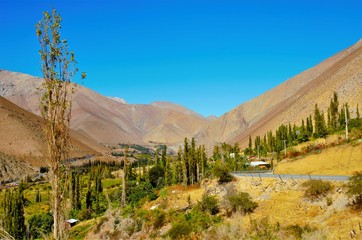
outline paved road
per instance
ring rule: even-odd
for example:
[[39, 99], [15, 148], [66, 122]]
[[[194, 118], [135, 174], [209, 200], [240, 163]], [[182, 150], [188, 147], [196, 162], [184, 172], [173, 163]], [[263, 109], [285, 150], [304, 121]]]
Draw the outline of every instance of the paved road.
[[231, 174], [237, 177], [247, 177], [260, 178], [258, 177], [265, 178], [282, 178], [283, 180], [288, 179], [314, 179], [321, 180], [340, 181], [347, 181], [349, 178], [349, 176], [336, 176], [316, 175], [308, 175], [288, 174], [279, 174], [259, 173], [246, 173], [234, 172]]

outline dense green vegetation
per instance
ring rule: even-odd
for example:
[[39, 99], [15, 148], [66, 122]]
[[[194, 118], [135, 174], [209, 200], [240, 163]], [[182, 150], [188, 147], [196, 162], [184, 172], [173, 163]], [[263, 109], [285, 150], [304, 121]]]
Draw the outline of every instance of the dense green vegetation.
[[[357, 129], [362, 130], [362, 120], [360, 117], [358, 105], [356, 107], [356, 118], [351, 119], [351, 116], [348, 103], [343, 104], [339, 110], [339, 101], [336, 91], [330, 101], [330, 104], [326, 112], [327, 118], [325, 116], [325, 112], [320, 110], [316, 103], [313, 116], [311, 115], [305, 119], [301, 119], [301, 125], [282, 124], [276, 129], [275, 133], [269, 131], [262, 136], [256, 136], [253, 143], [251, 135], [249, 138], [249, 143], [248, 147], [244, 149], [244, 154], [247, 156], [257, 156], [261, 157], [274, 156], [274, 152], [277, 158], [281, 160], [282, 156], [295, 157], [298, 153], [292, 150], [282, 154], [283, 150], [314, 139], [321, 138], [325, 138], [329, 135], [340, 133], [344, 133], [347, 121], [349, 132], [353, 132], [353, 129]], [[307, 152], [311, 150], [306, 149]]]

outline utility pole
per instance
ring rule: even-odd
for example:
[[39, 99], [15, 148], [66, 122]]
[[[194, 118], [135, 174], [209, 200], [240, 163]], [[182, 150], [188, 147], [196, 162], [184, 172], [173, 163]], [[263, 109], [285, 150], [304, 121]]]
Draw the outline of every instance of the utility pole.
[[284, 144], [284, 151], [286, 157], [286, 141], [288, 140], [283, 140]]
[[345, 112], [344, 110], [345, 114], [345, 127], [346, 131], [345, 129], [346, 133], [345, 132], [346, 135], [346, 139], [348, 142], [348, 125], [347, 112], [347, 108], [346, 104], [344, 108]]

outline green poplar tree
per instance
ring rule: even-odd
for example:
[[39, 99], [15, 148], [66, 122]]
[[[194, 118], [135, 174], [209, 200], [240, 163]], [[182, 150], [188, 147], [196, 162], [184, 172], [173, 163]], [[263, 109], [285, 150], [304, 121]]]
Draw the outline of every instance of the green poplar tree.
[[155, 162], [156, 166], [159, 166], [160, 165], [159, 156], [159, 148], [156, 148], [155, 155]]
[[189, 151], [188, 140], [186, 137], [184, 140], [184, 146], [182, 158], [183, 162], [183, 184], [185, 185], [189, 185], [189, 175], [190, 177], [189, 170], [189, 163], [188, 159]]
[[182, 149], [180, 145], [178, 150], [177, 157], [176, 167], [177, 179], [177, 183], [182, 183], [183, 181], [183, 175], [184, 173], [183, 169], [182, 154]]
[[317, 104], [315, 104], [314, 116], [315, 128], [315, 133], [314, 133], [316, 137], [320, 137], [324, 138], [327, 134], [326, 126], [325, 123], [324, 114], [320, 112], [320, 111]]
[[24, 212], [24, 198], [23, 193], [21, 188], [18, 188], [12, 191], [6, 189], [4, 196], [3, 209], [5, 214], [5, 218], [3, 220], [3, 225], [6, 231], [15, 239], [24, 239], [26, 236], [26, 230]]
[[165, 144], [162, 148], [161, 161], [161, 167], [164, 168], [165, 168], [166, 164], [167, 147]]
[[338, 107], [339, 103], [338, 100], [338, 96], [336, 92], [333, 93], [333, 98], [331, 98], [329, 110], [330, 110], [330, 127], [333, 129], [331, 130], [336, 130], [338, 127]]

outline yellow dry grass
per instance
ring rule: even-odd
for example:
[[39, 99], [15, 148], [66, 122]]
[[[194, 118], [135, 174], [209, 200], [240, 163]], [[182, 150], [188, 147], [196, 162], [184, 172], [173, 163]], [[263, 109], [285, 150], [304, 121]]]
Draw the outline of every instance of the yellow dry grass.
[[[304, 189], [300, 184], [306, 180], [298, 180], [295, 182], [288, 180], [282, 184], [280, 180], [272, 179], [263, 179], [258, 186], [253, 186], [251, 178], [238, 178], [236, 186], [239, 191], [249, 192], [259, 206], [250, 216], [238, 217], [238, 222], [242, 221], [242, 225], [247, 229], [250, 229], [250, 218], [255, 219], [259, 221], [267, 216], [271, 224], [279, 223], [281, 227], [285, 227], [293, 225], [308, 226], [318, 229], [329, 239], [350, 239], [350, 232], [353, 228], [356, 233], [362, 236], [362, 232], [359, 228], [359, 223], [362, 223], [362, 212], [353, 210], [344, 204], [339, 208], [334, 206], [334, 202], [336, 202], [344, 195], [334, 191], [327, 196], [332, 199], [333, 204], [327, 207], [325, 198], [315, 202], [310, 202], [304, 198]], [[335, 189], [342, 188], [344, 183], [340, 182], [333, 182]]]
[[[328, 196], [332, 201], [332, 205], [328, 206], [325, 198], [315, 202], [311, 202], [304, 197], [305, 188], [301, 184], [307, 180], [287, 180], [282, 182], [278, 179], [263, 179], [247, 177], [238, 177], [236, 181], [232, 183], [238, 191], [248, 192], [254, 201], [258, 202], [258, 207], [252, 214], [244, 216], [240, 214], [236, 214], [229, 218], [225, 218], [223, 222], [218, 225], [224, 227], [219, 228], [217, 234], [224, 236], [246, 234], [251, 228], [250, 218], [259, 221], [266, 217], [269, 219], [270, 224], [274, 225], [278, 223], [281, 228], [285, 228], [292, 225], [307, 226], [318, 229], [309, 239], [318, 239], [319, 235], [324, 236], [328, 239], [350, 239], [350, 232], [353, 228], [360, 237], [362, 233], [359, 229], [359, 221], [362, 225], [362, 212], [354, 211], [347, 205], [345, 193], [344, 182], [336, 181], [332, 182], [334, 189]], [[168, 187], [167, 192], [164, 190], [163, 196], [145, 206], [147, 210], [153, 206], [158, 205], [166, 210], [175, 209], [182, 209], [188, 205], [187, 199], [190, 195], [192, 205], [201, 200], [202, 196], [206, 189], [220, 187], [214, 179], [206, 183], [202, 183], [200, 187], [195, 186], [191, 187], [177, 186]], [[342, 193], [338, 193], [336, 189], [342, 189]]]
[[275, 173], [284, 174], [303, 174], [326, 175], [352, 175], [356, 171], [362, 171], [362, 143], [355, 143], [353, 144], [343, 145], [322, 150], [322, 152], [317, 154], [312, 154], [301, 158], [297, 160], [289, 159], [278, 164], [275, 170]]

